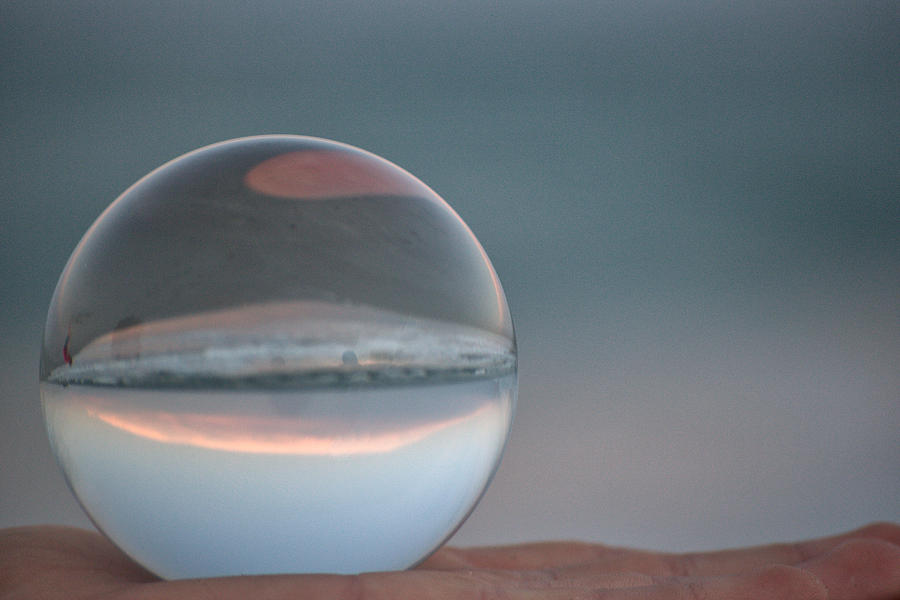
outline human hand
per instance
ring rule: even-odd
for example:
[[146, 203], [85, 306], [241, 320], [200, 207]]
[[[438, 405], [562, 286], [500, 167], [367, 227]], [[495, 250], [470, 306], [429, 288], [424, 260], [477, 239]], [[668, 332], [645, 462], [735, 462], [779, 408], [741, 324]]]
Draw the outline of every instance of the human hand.
[[355, 576], [323, 575], [270, 575], [172, 581], [162, 581], [132, 562], [105, 538], [93, 532], [63, 527], [23, 527], [0, 531], [0, 599], [189, 600], [393, 600], [397, 599], [436, 600], [560, 600], [564, 599], [623, 600], [707, 600], [728, 599], [855, 600], [900, 598], [900, 525], [884, 523], [871, 525], [849, 533], [805, 542], [703, 553], [673, 554], [633, 550], [573, 542], [557, 542], [474, 549], [442, 548], [416, 569], [402, 572], [369, 573]]

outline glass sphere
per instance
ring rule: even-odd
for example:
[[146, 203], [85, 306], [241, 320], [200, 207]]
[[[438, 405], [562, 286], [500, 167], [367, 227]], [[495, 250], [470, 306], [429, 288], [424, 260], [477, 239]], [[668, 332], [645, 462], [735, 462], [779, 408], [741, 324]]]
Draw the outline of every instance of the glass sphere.
[[321, 139], [296, 136], [261, 136], [223, 142], [191, 152], [156, 169], [124, 192], [87, 231], [63, 270], [49, 308], [41, 357], [41, 396], [51, 445], [73, 491], [97, 527], [137, 562], [164, 578], [311, 572], [351, 573], [408, 568], [425, 558], [456, 530], [477, 503], [496, 469], [508, 435], [516, 398], [515, 338], [506, 300], [496, 273], [478, 241], [456, 213], [426, 185], [392, 163], [357, 148]]

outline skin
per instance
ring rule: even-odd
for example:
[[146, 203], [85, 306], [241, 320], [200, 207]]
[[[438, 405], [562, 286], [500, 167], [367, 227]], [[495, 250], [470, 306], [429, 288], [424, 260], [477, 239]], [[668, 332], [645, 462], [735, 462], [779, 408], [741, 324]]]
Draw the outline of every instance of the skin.
[[676, 554], [643, 551], [574, 542], [556, 542], [470, 549], [443, 548], [416, 569], [403, 572], [370, 573], [353, 576], [321, 575], [253, 576], [163, 582], [131, 561], [103, 537], [93, 532], [63, 527], [26, 527], [0, 530], [0, 599], [183, 600], [392, 600], [404, 597], [425, 600], [733, 600], [752, 599], [831, 600], [900, 599], [900, 524], [878, 523], [841, 535], [801, 542], [704, 553]]

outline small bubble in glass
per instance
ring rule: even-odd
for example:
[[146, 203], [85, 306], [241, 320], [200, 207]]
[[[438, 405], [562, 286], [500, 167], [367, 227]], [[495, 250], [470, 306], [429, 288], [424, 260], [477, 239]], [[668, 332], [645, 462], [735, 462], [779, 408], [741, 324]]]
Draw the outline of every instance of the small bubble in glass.
[[516, 400], [516, 359], [513, 327], [501, 284], [483, 248], [457, 214], [427, 186], [397, 166], [368, 152], [332, 141], [298, 136], [261, 136], [223, 142], [191, 152], [156, 169], [123, 193], [91, 226], [66, 264], [52, 299], [45, 328], [40, 369], [42, 403], [52, 448], [73, 492], [96, 526], [133, 559], [165, 579], [254, 574], [317, 572], [346, 573], [403, 569], [415, 565], [451, 536], [475, 506], [497, 468], [508, 434]]

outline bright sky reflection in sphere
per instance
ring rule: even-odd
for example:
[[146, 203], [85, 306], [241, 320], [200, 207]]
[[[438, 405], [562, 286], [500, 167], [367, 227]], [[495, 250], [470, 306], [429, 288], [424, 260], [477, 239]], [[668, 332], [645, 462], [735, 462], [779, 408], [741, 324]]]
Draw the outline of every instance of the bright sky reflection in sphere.
[[48, 313], [41, 359], [41, 391], [51, 444], [74, 492], [96, 525], [133, 558], [164, 578], [295, 572], [355, 572], [406, 568], [421, 560], [448, 538], [472, 510], [498, 466], [516, 404], [515, 339], [503, 289], [482, 247], [456, 213], [421, 181], [386, 160], [344, 144], [301, 136], [258, 136], [208, 146], [167, 163], [133, 185], [98, 218], [75, 249], [60, 278]]

